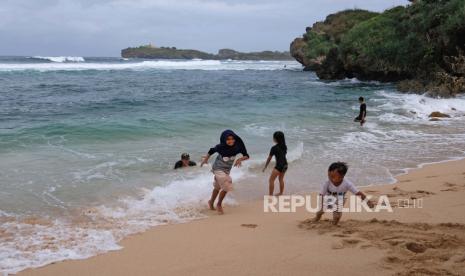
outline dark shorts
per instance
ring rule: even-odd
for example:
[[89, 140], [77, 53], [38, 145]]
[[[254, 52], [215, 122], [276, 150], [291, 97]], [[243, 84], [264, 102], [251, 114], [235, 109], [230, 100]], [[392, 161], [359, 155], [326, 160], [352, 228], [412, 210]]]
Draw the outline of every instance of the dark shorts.
[[281, 173], [285, 173], [287, 171], [288, 167], [288, 166], [286, 163], [285, 165], [279, 166], [275, 166], [275, 169]]
[[354, 120], [354, 122], [364, 122], [367, 120], [363, 119], [363, 121], [360, 117], [356, 117]]

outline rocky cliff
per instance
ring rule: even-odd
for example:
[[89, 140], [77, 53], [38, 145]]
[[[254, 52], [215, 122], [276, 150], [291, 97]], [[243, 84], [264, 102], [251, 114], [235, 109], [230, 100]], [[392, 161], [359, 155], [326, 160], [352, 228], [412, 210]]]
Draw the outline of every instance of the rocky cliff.
[[322, 22], [318, 22], [307, 28], [303, 36], [294, 40], [290, 45], [291, 54], [296, 60], [304, 65], [306, 70], [314, 70], [320, 79], [338, 79], [355, 77], [362, 80], [376, 80], [386, 82], [397, 82], [399, 90], [409, 92], [428, 93], [433, 96], [441, 96], [448, 97], [465, 92], [465, 0], [418, 0], [405, 7], [401, 6], [390, 9], [382, 13], [377, 13], [361, 10], [349, 10], [330, 15]]
[[218, 54], [212, 54], [196, 50], [184, 49], [178, 49], [174, 47], [155, 47], [148, 45], [150, 46], [143, 46], [123, 49], [121, 52], [122, 57], [127, 58], [163, 59], [202, 59], [225, 60], [229, 59], [236, 60], [293, 60], [289, 52], [267, 51], [243, 53], [230, 49], [222, 49], [218, 51]]

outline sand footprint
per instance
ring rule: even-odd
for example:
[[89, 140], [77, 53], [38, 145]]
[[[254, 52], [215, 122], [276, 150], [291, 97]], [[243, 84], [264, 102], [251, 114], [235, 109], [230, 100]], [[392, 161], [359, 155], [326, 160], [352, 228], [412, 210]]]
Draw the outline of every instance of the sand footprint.
[[457, 185], [458, 187], [458, 185], [453, 183], [447, 182], [445, 182], [444, 185], [445, 186], [449, 188], [440, 190], [441, 191], [458, 191]]
[[259, 226], [256, 224], [241, 224], [241, 226], [247, 228], [251, 228], [253, 229]]
[[[396, 275], [463, 275], [456, 272], [465, 270], [465, 229], [465, 225], [456, 223], [429, 224], [425, 223], [404, 223], [393, 220], [381, 220], [373, 219], [368, 221], [348, 220], [341, 221], [340, 227], [331, 227], [329, 222], [315, 223], [309, 220], [302, 222], [299, 226], [306, 229], [316, 231], [320, 234], [330, 233], [334, 238], [331, 249], [340, 250], [356, 247], [362, 249], [371, 248], [377, 248], [386, 252], [381, 266], [397, 273]], [[442, 265], [447, 262], [447, 266]]]
[[344, 245], [345, 246], [350, 247], [354, 247], [361, 242], [363, 241], [356, 239], [343, 239], [342, 242]]

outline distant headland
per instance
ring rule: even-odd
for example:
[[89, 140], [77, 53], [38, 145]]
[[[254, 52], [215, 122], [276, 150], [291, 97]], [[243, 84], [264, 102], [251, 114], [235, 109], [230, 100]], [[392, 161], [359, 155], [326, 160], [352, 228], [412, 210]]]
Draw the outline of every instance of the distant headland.
[[330, 80], [348, 78], [357, 78], [363, 80], [375, 80], [385, 82], [396, 82], [399, 90], [407, 92], [428, 93], [433, 96], [449, 97], [465, 91], [465, 18], [463, 12], [465, 8], [465, 0], [432, 1], [426, 0], [412, 0], [409, 6], [400, 6], [378, 13], [362, 10], [347, 10], [328, 15], [324, 21], [314, 23], [312, 27], [307, 27], [303, 36], [295, 39], [290, 46], [291, 55], [308, 70], [315, 71], [319, 78]]
[[233, 60], [293, 60], [289, 52], [270, 51], [250, 52], [240, 52], [230, 49], [220, 49], [217, 54], [213, 54], [197, 50], [189, 49], [178, 49], [175, 47], [157, 47], [151, 44], [143, 45], [144, 46], [126, 48], [121, 51], [121, 56], [124, 58], [134, 58], [157, 59], [201, 59], [224, 60], [230, 59]]

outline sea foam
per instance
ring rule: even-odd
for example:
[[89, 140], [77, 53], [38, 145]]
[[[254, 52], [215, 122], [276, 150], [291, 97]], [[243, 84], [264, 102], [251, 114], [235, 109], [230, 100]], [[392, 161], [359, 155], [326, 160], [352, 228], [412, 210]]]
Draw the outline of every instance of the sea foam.
[[83, 57], [69, 56], [34, 56], [33, 59], [46, 60], [53, 62], [59, 63], [70, 62], [85, 62], [85, 60]]
[[[123, 60], [119, 62], [86, 62], [76, 59], [72, 62], [67, 62], [65, 58], [61, 57], [54, 62], [40, 63], [8, 63], [0, 64], [0, 71], [18, 71], [31, 70], [43, 72], [50, 71], [72, 71], [95, 70], [133, 70], [137, 71], [152, 70], [259, 70], [284, 70], [292, 68], [300, 68], [301, 66], [296, 62], [289, 61], [285, 62], [279, 61], [266, 61], [262, 62], [240, 61], [197, 60], [177, 61], [173, 60], [153, 60], [137, 61], [131, 60], [127, 61]], [[51, 60], [49, 57], [43, 59]]]

